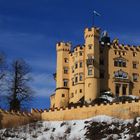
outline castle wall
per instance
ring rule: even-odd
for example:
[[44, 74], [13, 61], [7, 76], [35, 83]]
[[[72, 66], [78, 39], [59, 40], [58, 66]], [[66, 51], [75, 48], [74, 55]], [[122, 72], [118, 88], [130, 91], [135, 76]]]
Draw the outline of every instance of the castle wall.
[[75, 120], [84, 119], [92, 117], [99, 115], [106, 115], [119, 118], [122, 119], [131, 119], [136, 117], [140, 115], [140, 101], [131, 101], [133, 102], [117, 103], [109, 104], [103, 105], [105, 104], [92, 106], [90, 104], [87, 108], [86, 106], [73, 108], [58, 109], [46, 111], [43, 112], [41, 116], [42, 116], [42, 120], [54, 121], [59, 120], [59, 121], [70, 120]]
[[16, 127], [22, 125], [28, 124], [38, 120], [49, 121], [56, 121], [75, 120], [86, 119], [92, 117], [94, 117], [98, 115], [105, 115], [114, 117], [122, 119], [131, 119], [140, 116], [140, 100], [135, 100], [137, 101], [133, 101], [122, 103], [123, 102], [118, 103], [114, 103], [97, 105], [92, 106], [92, 105], [80, 107], [80, 106], [68, 108], [63, 108], [51, 110], [47, 110], [41, 111], [33, 109], [32, 108], [31, 113], [21, 113], [9, 112], [1, 110], [0, 111], [0, 129], [3, 128]]
[[26, 113], [22, 112], [24, 113], [18, 112], [11, 112], [0, 110], [0, 129], [5, 128], [16, 127], [22, 125], [28, 124], [33, 122], [36, 121], [41, 120], [41, 111], [36, 110], [32, 110], [32, 112], [30, 113]]
[[[139, 64], [140, 56], [140, 51], [138, 47], [134, 47], [126, 46], [119, 44], [112, 44], [108, 52], [108, 74], [109, 72], [108, 86], [115, 95], [115, 84], [120, 84], [120, 92], [119, 96], [123, 95], [122, 86], [124, 84], [128, 85], [127, 86], [127, 95], [131, 94], [136, 96], [140, 96], [140, 89], [139, 85], [140, 79], [140, 74], [139, 76], [140, 70]], [[117, 70], [121, 70], [127, 73], [128, 75], [128, 76], [127, 80], [119, 81], [114, 81], [114, 72], [119, 71]], [[125, 60], [126, 62], [126, 67], [120, 67], [114, 66], [114, 60], [117, 58], [121, 58]], [[138, 74], [138, 78], [135, 82], [133, 79], [133, 73]], [[135, 62], [137, 63], [137, 67], [135, 68], [133, 67], [133, 63]], [[135, 52], [135, 56], [134, 54]]]

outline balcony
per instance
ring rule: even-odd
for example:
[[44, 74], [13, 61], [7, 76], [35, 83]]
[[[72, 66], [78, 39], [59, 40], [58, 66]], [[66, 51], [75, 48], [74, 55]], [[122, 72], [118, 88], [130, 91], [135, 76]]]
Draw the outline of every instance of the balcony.
[[130, 78], [121, 78], [116, 77], [112, 78], [115, 79], [112, 81], [117, 82], [130, 83], [131, 82]]
[[88, 66], [92, 65], [93, 67], [94, 63], [94, 59], [92, 58], [88, 59], [86, 61], [87, 66]]

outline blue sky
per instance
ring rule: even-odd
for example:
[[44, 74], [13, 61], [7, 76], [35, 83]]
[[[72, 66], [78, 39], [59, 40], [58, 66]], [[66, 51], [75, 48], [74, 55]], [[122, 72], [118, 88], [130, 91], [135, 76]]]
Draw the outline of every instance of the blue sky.
[[53, 79], [52, 75], [55, 71], [56, 59], [55, 44], [59, 41], [71, 41], [73, 44], [73, 46], [84, 43], [83, 35], [84, 27], [92, 27], [93, 12], [94, 10], [98, 11], [101, 15], [101, 17], [95, 17], [95, 24], [103, 30], [107, 30], [112, 39], [118, 37], [121, 43], [133, 45], [140, 45], [140, 17], [139, 10], [140, 0], [119, 0], [115, 1], [109, 0], [0, 0], [0, 51], [5, 52], [9, 61], [16, 58], [23, 58], [31, 65], [32, 69], [32, 74], [35, 80], [32, 82], [32, 86], [36, 92], [36, 97], [31, 107], [48, 108], [49, 106], [49, 97], [51, 93], [55, 90], [55, 82]]

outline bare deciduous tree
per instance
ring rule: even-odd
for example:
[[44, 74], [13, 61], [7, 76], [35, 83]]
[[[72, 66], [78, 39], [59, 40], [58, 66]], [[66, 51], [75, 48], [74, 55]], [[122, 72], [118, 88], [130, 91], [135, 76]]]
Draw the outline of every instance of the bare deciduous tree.
[[2, 80], [4, 78], [5, 74], [5, 55], [4, 54], [0, 52], [0, 80]]
[[30, 100], [33, 94], [33, 92], [31, 88], [29, 83], [31, 80], [31, 78], [29, 74], [30, 74], [30, 68], [28, 64], [23, 60], [22, 59], [18, 59], [14, 61], [13, 61], [11, 69], [10, 75], [8, 79], [8, 86], [9, 84], [8, 89], [8, 101], [10, 108], [10, 110], [18, 111], [21, 110], [22, 104], [24, 102], [26, 102]]

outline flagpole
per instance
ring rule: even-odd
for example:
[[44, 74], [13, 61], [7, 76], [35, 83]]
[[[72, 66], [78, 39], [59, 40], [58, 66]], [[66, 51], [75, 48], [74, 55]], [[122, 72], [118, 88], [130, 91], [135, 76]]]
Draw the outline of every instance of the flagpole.
[[93, 25], [92, 26], [94, 27], [94, 21], [95, 23], [94, 14], [93, 12], [93, 16], [92, 23]]
[[98, 14], [98, 12], [94, 10], [93, 15], [93, 23], [92, 23], [94, 28], [95, 25], [95, 16], [101, 16], [99, 12]]

